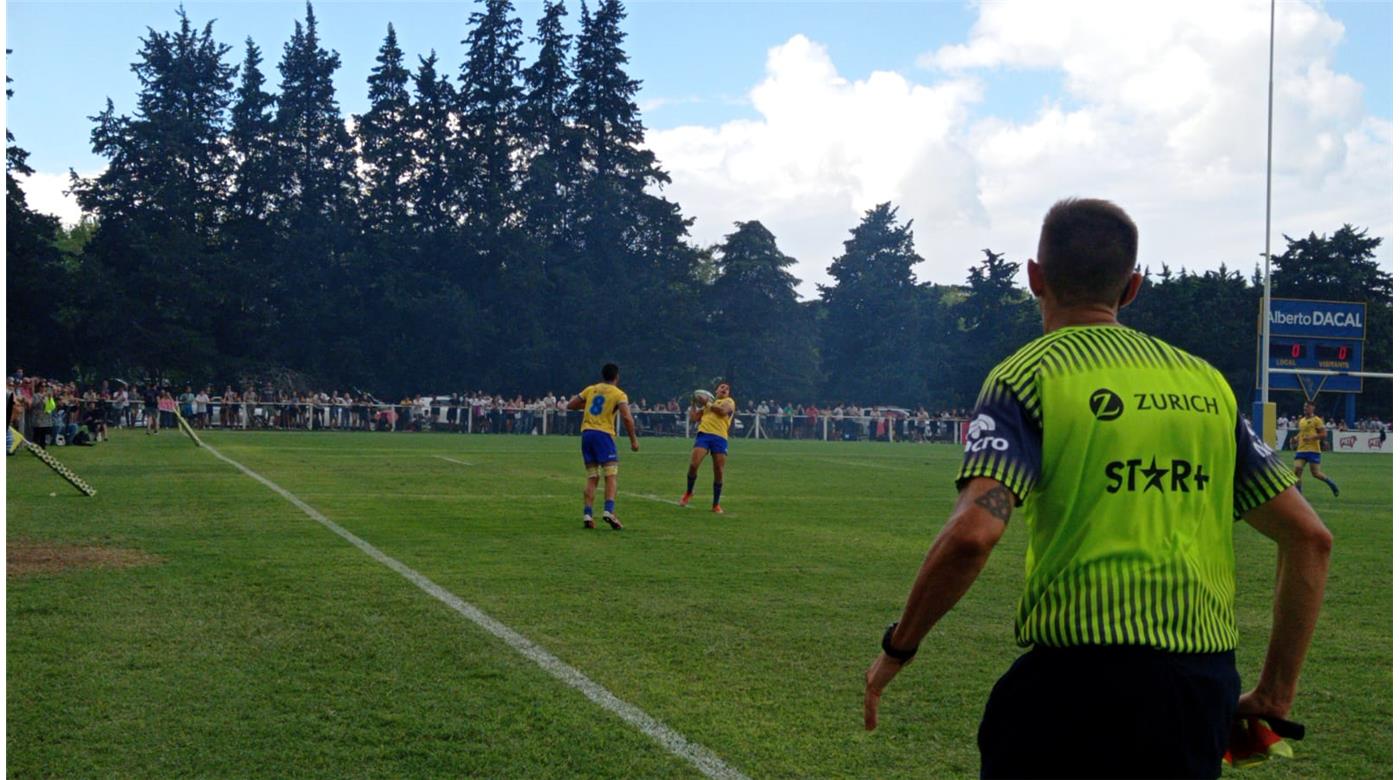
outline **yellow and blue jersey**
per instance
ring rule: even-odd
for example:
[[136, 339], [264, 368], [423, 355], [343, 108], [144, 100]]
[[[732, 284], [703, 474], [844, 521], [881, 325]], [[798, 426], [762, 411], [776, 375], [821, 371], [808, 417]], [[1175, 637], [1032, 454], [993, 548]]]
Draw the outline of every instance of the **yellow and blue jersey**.
[[[730, 425], [736, 406], [733, 397], [726, 397], [713, 402], [704, 409], [698, 428], [698, 434], [709, 434], [719, 436], [727, 440]], [[720, 412], [720, 408], [726, 408], [730, 414], [726, 415]]]
[[594, 430], [606, 433], [611, 436], [615, 435], [616, 426], [615, 417], [617, 405], [628, 402], [628, 396], [618, 386], [608, 383], [598, 383], [583, 389], [578, 395], [584, 400], [582, 431]]
[[[1304, 452], [1321, 453], [1321, 440], [1325, 435], [1325, 424], [1322, 418], [1315, 416], [1311, 417], [1302, 417], [1299, 421], [1299, 430], [1297, 436], [1296, 452]], [[1309, 437], [1319, 437], [1310, 439]]]

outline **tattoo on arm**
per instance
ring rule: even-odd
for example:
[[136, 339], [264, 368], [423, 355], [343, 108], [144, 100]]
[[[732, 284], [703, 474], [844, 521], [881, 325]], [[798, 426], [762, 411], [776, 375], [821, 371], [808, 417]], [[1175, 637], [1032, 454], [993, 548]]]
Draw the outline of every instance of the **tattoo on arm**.
[[994, 487], [975, 500], [975, 503], [1005, 523], [1009, 522], [1014, 503], [1014, 496], [1006, 487], [999, 485]]

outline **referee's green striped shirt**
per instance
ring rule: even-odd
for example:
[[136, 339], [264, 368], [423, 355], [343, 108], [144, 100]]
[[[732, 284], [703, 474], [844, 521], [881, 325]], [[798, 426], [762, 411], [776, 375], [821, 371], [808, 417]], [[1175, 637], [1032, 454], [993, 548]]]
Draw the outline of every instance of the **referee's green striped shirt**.
[[1023, 645], [1146, 645], [1176, 652], [1216, 652], [1235, 648], [1233, 520], [1294, 485], [1295, 477], [1239, 416], [1233, 394], [1221, 375], [1205, 361], [1131, 329], [1117, 326], [1079, 326], [1058, 329], [1033, 341], [994, 368], [985, 381], [968, 432], [958, 485], [973, 477], [990, 477], [1004, 484], [1024, 506], [1030, 541], [1026, 559], [1026, 583], [1016, 619], [1017, 642]]

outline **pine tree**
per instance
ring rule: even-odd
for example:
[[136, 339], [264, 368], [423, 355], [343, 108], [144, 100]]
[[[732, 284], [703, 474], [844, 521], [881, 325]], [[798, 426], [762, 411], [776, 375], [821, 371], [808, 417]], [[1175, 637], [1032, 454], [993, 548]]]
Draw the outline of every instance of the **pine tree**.
[[712, 308], [709, 332], [723, 348], [712, 351], [716, 358], [723, 360], [724, 377], [744, 388], [747, 395], [768, 398], [811, 397], [817, 389], [818, 360], [816, 334], [811, 321], [799, 304], [796, 288], [798, 281], [787, 269], [797, 261], [781, 252], [772, 233], [758, 221], [735, 223], [736, 231], [727, 235], [718, 249], [718, 277], [706, 298]]
[[[620, 300], [631, 304], [622, 309], [619, 326], [635, 334], [620, 358], [655, 373], [658, 383], [679, 384], [694, 379], [690, 369], [676, 360], [676, 356], [690, 353], [687, 335], [702, 323], [696, 291], [702, 253], [685, 242], [690, 223], [675, 204], [652, 193], [670, 179], [657, 165], [654, 154], [644, 147], [644, 128], [634, 99], [641, 84], [627, 75], [621, 23], [626, 14], [618, 0], [604, 0], [593, 14], [583, 7], [575, 60], [575, 82], [568, 109], [575, 126], [571, 156], [578, 164], [580, 184], [571, 195], [573, 214], [569, 222], [581, 252], [576, 271], [587, 281], [578, 288], [578, 306], [591, 310], [612, 306]], [[665, 301], [664, 305], [642, 306], [630, 303]]]
[[445, 236], [456, 226], [457, 212], [454, 205], [454, 181], [450, 170], [453, 160], [453, 147], [450, 127], [456, 95], [446, 76], [439, 76], [436, 69], [437, 57], [433, 51], [426, 59], [419, 57], [420, 65], [414, 76], [414, 97], [409, 124], [409, 137], [413, 160], [411, 172], [410, 195], [415, 230], [419, 235]]
[[108, 160], [108, 168], [92, 180], [75, 180], [74, 189], [84, 210], [98, 215], [98, 229], [85, 255], [96, 263], [92, 273], [115, 282], [104, 301], [126, 316], [120, 328], [103, 334], [111, 351], [150, 371], [207, 372], [219, 358], [211, 336], [223, 266], [219, 238], [231, 166], [226, 144], [228, 106], [235, 67], [222, 62], [229, 48], [214, 41], [211, 22], [197, 32], [182, 8], [177, 31], [148, 31], [132, 69], [141, 85], [134, 117], [117, 116], [110, 100], [94, 121], [93, 150]]
[[1015, 279], [1020, 270], [1019, 265], [1004, 259], [1004, 254], [984, 249], [982, 262], [968, 269], [967, 283], [968, 295], [955, 309], [962, 335], [960, 342], [961, 348], [952, 359], [958, 370], [944, 380], [954, 384], [960, 397], [974, 398], [984, 377], [998, 363], [1040, 332], [1036, 306], [1025, 290], [1017, 286]]
[[886, 202], [867, 212], [844, 245], [846, 251], [827, 268], [836, 284], [820, 288], [826, 311], [822, 343], [824, 371], [828, 378], [828, 397], [835, 401], [915, 403], [926, 397], [925, 378], [907, 369], [907, 364], [918, 355], [918, 287], [911, 268], [922, 260], [913, 246], [912, 222], [897, 223], [897, 208]]
[[276, 116], [279, 159], [283, 181], [284, 207], [294, 220], [294, 227], [301, 228], [318, 223], [325, 227], [342, 224], [355, 192], [354, 161], [351, 139], [342, 119], [334, 91], [332, 76], [340, 65], [339, 54], [321, 48], [313, 8], [308, 1], [304, 28], [301, 22], [295, 23], [292, 39], [284, 46], [283, 57], [278, 67], [282, 77]]
[[466, 191], [465, 206], [488, 242], [511, 221], [517, 180], [515, 168], [519, 143], [518, 111], [523, 94], [519, 81], [520, 69], [521, 22], [513, 15], [513, 7], [509, 0], [481, 0], [485, 10], [474, 12], [469, 19], [470, 30], [463, 44], [467, 45], [467, 55], [461, 69], [458, 109], [462, 130], [459, 165]]
[[[10, 365], [23, 367], [32, 375], [56, 375], [72, 368], [65, 360], [70, 342], [53, 315], [60, 302], [54, 298], [69, 289], [69, 273], [62, 263], [55, 239], [61, 228], [57, 218], [34, 211], [28, 204], [18, 177], [35, 173], [27, 164], [28, 152], [18, 146], [12, 133], [6, 129], [6, 232], [7, 350]], [[11, 78], [6, 76], [6, 98], [12, 97]]]
[[592, 175], [620, 183], [637, 192], [647, 185], [669, 183], [669, 177], [657, 167], [654, 154], [642, 147], [645, 132], [635, 100], [642, 83], [627, 76], [625, 69], [629, 59], [622, 46], [625, 36], [620, 27], [626, 14], [619, 0], [603, 0], [592, 15], [584, 5], [581, 14], [581, 29], [576, 57], [576, 84], [570, 100], [570, 111], [580, 130], [581, 157]]
[[261, 52], [251, 38], [247, 38], [239, 85], [230, 113], [229, 146], [234, 158], [234, 183], [227, 203], [232, 219], [259, 222], [267, 218], [279, 189], [276, 180], [276, 128], [274, 122], [275, 97], [264, 90], [265, 78], [260, 68], [262, 60]]
[[282, 77], [276, 115], [278, 172], [282, 187], [277, 217], [287, 230], [276, 280], [268, 280], [275, 288], [273, 304], [281, 311], [284, 337], [273, 346], [270, 358], [310, 374], [331, 373], [366, 363], [363, 338], [352, 335], [363, 331], [366, 307], [359, 297], [368, 271], [355, 258], [356, 177], [352, 142], [338, 107], [332, 77], [340, 64], [339, 54], [321, 48], [314, 11], [308, 2], [304, 24], [297, 22], [278, 67]]
[[568, 219], [568, 193], [576, 187], [577, 166], [572, 162], [570, 151], [578, 146], [571, 143], [572, 125], [569, 110], [569, 95], [574, 83], [568, 68], [571, 37], [564, 32], [562, 18], [568, 14], [563, 0], [552, 3], [546, 2], [544, 13], [537, 23], [537, 33], [531, 40], [540, 47], [536, 62], [523, 72], [525, 91], [520, 108], [521, 142], [526, 164], [521, 196], [523, 217], [526, 229], [542, 244], [560, 251]]
[[410, 75], [403, 63], [403, 53], [399, 47], [393, 26], [389, 24], [386, 36], [369, 79], [369, 111], [357, 118], [356, 125], [364, 180], [362, 206], [367, 225], [373, 231], [386, 235], [392, 240], [408, 232], [407, 218], [410, 207], [410, 178], [413, 172], [414, 158], [410, 137], [413, 115], [407, 85]]
[[213, 324], [218, 349], [234, 370], [259, 362], [269, 351], [282, 329], [281, 312], [271, 304], [279, 297], [282, 275], [279, 271], [286, 232], [275, 210], [282, 193], [278, 174], [277, 141], [274, 117], [276, 98], [264, 90], [265, 77], [261, 70], [262, 56], [259, 47], [248, 37], [238, 86], [230, 111], [228, 143], [233, 160], [233, 182], [228, 195], [222, 241], [227, 261], [220, 288], [222, 306]]

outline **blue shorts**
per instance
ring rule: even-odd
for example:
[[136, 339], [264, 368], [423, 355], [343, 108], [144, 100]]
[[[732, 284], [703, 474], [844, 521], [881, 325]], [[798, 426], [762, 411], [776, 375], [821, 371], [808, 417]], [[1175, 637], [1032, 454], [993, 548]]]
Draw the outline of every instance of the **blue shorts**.
[[602, 431], [592, 430], [586, 430], [582, 432], [582, 452], [585, 465], [596, 464], [601, 465], [618, 461], [618, 455], [614, 437]]
[[1312, 464], [1320, 464], [1321, 460], [1321, 455], [1317, 452], [1300, 451], [1295, 453], [1294, 460], [1302, 460]]
[[694, 443], [694, 447], [704, 449], [708, 451], [712, 454], [723, 454], [727, 455], [727, 438], [718, 435], [706, 433], [699, 433], [696, 438]]

